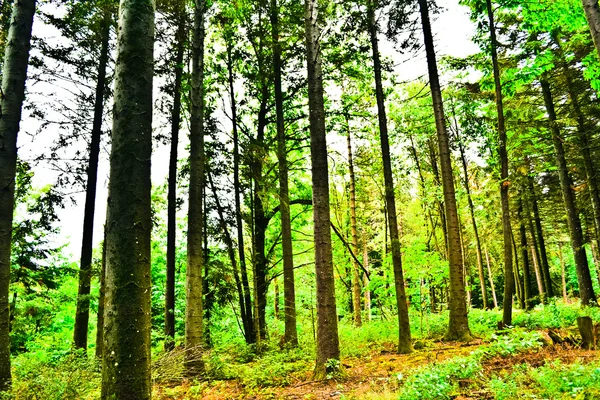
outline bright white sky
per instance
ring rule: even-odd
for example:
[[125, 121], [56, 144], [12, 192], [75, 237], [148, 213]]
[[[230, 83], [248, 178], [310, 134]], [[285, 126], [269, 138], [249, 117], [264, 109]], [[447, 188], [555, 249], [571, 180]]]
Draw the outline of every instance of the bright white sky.
[[[462, 57], [475, 53], [479, 48], [469, 40], [474, 31], [474, 26], [468, 17], [468, 8], [458, 5], [458, 0], [438, 0], [438, 4], [445, 8], [444, 12], [436, 16], [433, 22], [433, 29], [436, 39], [436, 47], [438, 58], [447, 55]], [[80, 255], [83, 220], [84, 193], [76, 194], [77, 205], [67, 204], [67, 209], [60, 211], [61, 224], [60, 222], [61, 235], [56, 241], [60, 244], [68, 243], [65, 256], [77, 261]], [[381, 51], [383, 56], [393, 57], [395, 62], [398, 66], [397, 71], [402, 81], [412, 80], [424, 75], [427, 70], [425, 53], [402, 58], [393, 52], [392, 47], [382, 42]], [[23, 122], [18, 144], [20, 157], [26, 159], [34, 154], [39, 154], [43, 148], [48, 146], [54, 138], [51, 133], [31, 136], [36, 130], [37, 126], [33, 120], [26, 118]], [[105, 148], [101, 157], [96, 204], [94, 243], [99, 243], [102, 239], [102, 228], [105, 220], [108, 177], [108, 156]], [[152, 180], [154, 185], [159, 185], [165, 182], [168, 171], [168, 147], [161, 144], [155, 148], [152, 160]], [[39, 186], [45, 185], [55, 180], [56, 173], [41, 165], [35, 168], [35, 184]], [[56, 32], [52, 31], [46, 26], [38, 23], [34, 28], [34, 34], [39, 37], [43, 37], [49, 40], [56, 36]], [[185, 156], [183, 145], [180, 149], [180, 158]]]

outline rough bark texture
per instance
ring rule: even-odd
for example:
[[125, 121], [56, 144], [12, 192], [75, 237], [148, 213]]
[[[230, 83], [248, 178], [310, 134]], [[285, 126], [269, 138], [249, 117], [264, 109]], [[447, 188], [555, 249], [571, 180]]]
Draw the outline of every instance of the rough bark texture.
[[202, 189], [204, 185], [204, 43], [205, 30], [204, 25], [205, 4], [204, 0], [195, 0], [194, 25], [192, 44], [191, 122], [190, 129], [190, 176], [188, 206], [188, 217], [186, 291], [185, 340], [186, 353], [185, 358], [186, 375], [193, 376], [203, 373], [204, 367], [202, 359], [203, 335], [203, 280], [204, 262], [202, 229], [203, 225], [203, 206]]
[[578, 282], [581, 301], [582, 305], [588, 305], [596, 300], [594, 292], [587, 258], [585, 250], [580, 218], [576, 207], [575, 198], [572, 186], [572, 181], [568, 171], [560, 129], [557, 122], [550, 85], [547, 80], [541, 79], [541, 84], [546, 108], [548, 115], [551, 130], [559, 176], [567, 218], [567, 222], [569, 230], [576, 268]]
[[309, 111], [311, 146], [312, 179], [313, 187], [313, 208], [316, 282], [317, 326], [317, 355], [315, 369], [315, 379], [324, 379], [327, 373], [326, 367], [327, 361], [332, 359], [339, 360], [340, 355], [335, 294], [335, 284], [332, 259], [332, 247], [331, 242], [328, 167], [323, 86], [322, 64], [319, 39], [321, 32], [318, 20], [319, 11], [317, 0], [305, 0], [305, 24], [308, 78]]
[[580, 332], [582, 338], [582, 342], [581, 347], [583, 349], [590, 350], [595, 349], [595, 345], [596, 339], [594, 333], [594, 328], [592, 319], [587, 316], [582, 317], [577, 317], [577, 325]]
[[[354, 254], [359, 255], [356, 213], [356, 200], [355, 177], [352, 148], [351, 135], [347, 114], [346, 116], [347, 132], [347, 145], [350, 183], [350, 209], [351, 231], [351, 236], [352, 246]], [[362, 325], [361, 314], [361, 286], [358, 262], [353, 259], [352, 266], [352, 292], [353, 314], [353, 319], [355, 326], [359, 327]]]
[[26, 81], [30, 47], [31, 33], [36, 4], [35, 0], [21, 0], [14, 2], [8, 36], [6, 43], [2, 76], [2, 95], [0, 99], [0, 248], [0, 392], [8, 389], [11, 384], [10, 347], [9, 329], [10, 323], [9, 290], [10, 278], [10, 259], [11, 251], [15, 180], [17, 156], [17, 141]]
[[503, 311], [503, 323], [506, 327], [512, 325], [512, 313], [513, 295], [515, 291], [511, 242], [511, 230], [509, 200], [508, 162], [507, 145], [507, 138], [504, 117], [502, 88], [501, 84], [497, 53], [497, 44], [492, 6], [490, 0], [486, 0], [487, 11], [489, 23], [491, 48], [495, 88], [497, 113], [498, 145], [498, 150], [501, 166], [501, 175], [500, 173], [501, 185], [500, 190], [502, 214], [503, 239], [504, 243], [504, 288]]
[[280, 199], [280, 214], [282, 229], [282, 243], [284, 286], [284, 305], [285, 329], [284, 340], [286, 344], [297, 347], [298, 343], [296, 321], [295, 290], [291, 225], [288, 180], [288, 168], [285, 133], [283, 105], [281, 58], [281, 47], [279, 41], [279, 26], [278, 19], [279, 9], [276, 0], [271, 0], [271, 16], [273, 47], [273, 58], [277, 135], [278, 148], [277, 152], [279, 171]]
[[231, 45], [228, 41], [227, 48], [227, 60], [229, 87], [231, 101], [231, 105], [233, 132], [233, 158], [234, 164], [233, 168], [234, 182], [235, 211], [236, 217], [238, 254], [239, 258], [245, 310], [246, 318], [243, 322], [244, 326], [246, 344], [256, 343], [256, 335], [254, 327], [253, 309], [245, 258], [243, 227], [240, 199], [239, 162], [239, 136], [237, 122], [237, 106], [235, 98], [232, 52]]
[[600, 8], [598, 0], [582, 0], [582, 3], [588, 23], [590, 30], [592, 38], [599, 56], [600, 56]]
[[178, 5], [178, 29], [176, 39], [177, 47], [175, 59], [175, 77], [173, 87], [173, 107], [171, 113], [171, 135], [167, 203], [167, 237], [166, 272], [165, 309], [165, 321], [164, 332], [166, 337], [165, 344], [165, 350], [171, 350], [174, 346], [175, 324], [175, 286], [176, 254], [176, 241], [177, 175], [178, 148], [181, 117], [181, 89], [183, 70], [183, 61], [186, 30], [185, 15], [181, 1]]
[[104, 346], [104, 316], [106, 292], [106, 230], [104, 230], [104, 239], [102, 245], [102, 256], [100, 276], [100, 282], [98, 306], [96, 333], [96, 339], [95, 354], [96, 358], [101, 359], [103, 354]]
[[152, 101], [154, 22], [154, 4], [152, 0], [121, 0], [115, 78], [112, 142], [107, 220], [107, 253], [105, 323], [102, 381], [102, 399], [151, 399], [150, 361], [150, 300], [151, 290], [150, 271], [151, 201], [150, 163], [152, 144]]
[[447, 236], [450, 277], [450, 296], [449, 303], [450, 313], [448, 330], [445, 337], [450, 340], [469, 340], [471, 336], [468, 324], [465, 288], [463, 274], [459, 224], [450, 154], [449, 141], [446, 125], [434, 46], [429, 17], [428, 5], [426, 0], [419, 0], [420, 11], [427, 57], [431, 91], [435, 118], [438, 142], [447, 227]]
[[102, 25], [102, 38], [101, 49], [98, 67], [98, 79], [96, 83], [93, 124], [92, 128], [89, 159], [87, 170], [87, 179], [84, 215], [82, 246], [80, 264], [78, 294], [73, 337], [74, 347], [83, 349], [87, 348], [90, 296], [90, 289], [92, 269], [93, 235], [98, 165], [104, 106], [104, 95], [106, 83], [106, 72], [108, 60], [111, 18], [112, 14], [105, 10]]
[[378, 112], [378, 117], [384, 174], [385, 194], [385, 199], [390, 236], [396, 298], [396, 303], [398, 310], [399, 335], [398, 342], [398, 353], [407, 354], [412, 352], [412, 345], [404, 276], [402, 267], [400, 237], [399, 238], [397, 215], [395, 199], [393, 175], [392, 171], [385, 104], [381, 73], [381, 65], [378, 47], [377, 28], [375, 17], [374, 1], [369, 1], [367, 8], [368, 20], [374, 65], [375, 83]]

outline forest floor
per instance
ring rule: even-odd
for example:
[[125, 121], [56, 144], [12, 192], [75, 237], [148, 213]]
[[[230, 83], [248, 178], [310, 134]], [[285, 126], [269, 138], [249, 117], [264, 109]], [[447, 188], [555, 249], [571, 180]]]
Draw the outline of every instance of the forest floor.
[[[403, 386], [407, 381], [414, 386], [416, 381], [419, 388], [411, 394], [406, 394], [405, 398], [425, 398], [477, 399], [512, 398], [510, 389], [503, 394], [489, 388], [490, 382], [516, 379], [513, 374], [516, 368], [522, 376], [527, 369], [530, 375], [541, 367], [565, 369], [576, 364], [582, 368], [600, 361], [600, 351], [584, 350], [568, 343], [554, 344], [545, 330], [536, 331], [539, 346], [525, 346], [521, 349], [510, 340], [501, 339], [502, 344], [489, 351], [490, 345], [499, 341], [496, 336], [491, 340], [476, 339], [467, 343], [435, 341], [427, 341], [424, 349], [416, 350], [410, 355], [395, 354], [393, 344], [389, 343], [368, 354], [355, 357], [346, 357], [342, 359], [343, 372], [336, 377], [323, 381], [313, 381], [309, 363], [306, 369], [290, 373], [282, 385], [266, 386], [248, 384], [240, 379], [214, 380], [201, 382], [185, 380], [173, 385], [156, 384], [153, 398], [160, 399], [308, 399], [398, 399]], [[566, 388], [557, 388], [559, 394], [564, 392], [564, 397], [572, 398], [585, 392], [583, 388], [573, 388], [570, 382], [566, 382]], [[442, 378], [438, 379], [439, 367], [457, 361], [459, 370], [465, 362], [463, 374], [442, 369]], [[579, 398], [600, 399], [600, 393], [592, 389]], [[471, 361], [473, 354], [478, 354], [479, 364], [472, 373], [467, 371], [472, 369]], [[251, 362], [246, 366], [251, 370], [263, 368], [259, 363]], [[523, 394], [525, 389], [513, 388], [514, 394]], [[527, 341], [529, 337], [516, 337], [514, 341]], [[537, 384], [546, 385], [553, 384], [542, 380]], [[569, 337], [571, 333], [564, 330], [562, 336]], [[526, 398], [563, 398], [559, 397], [535, 397]], [[527, 386], [536, 386], [526, 382], [520, 382]], [[600, 368], [595, 368], [595, 373], [600, 373]], [[448, 377], [448, 385], [443, 381]]]

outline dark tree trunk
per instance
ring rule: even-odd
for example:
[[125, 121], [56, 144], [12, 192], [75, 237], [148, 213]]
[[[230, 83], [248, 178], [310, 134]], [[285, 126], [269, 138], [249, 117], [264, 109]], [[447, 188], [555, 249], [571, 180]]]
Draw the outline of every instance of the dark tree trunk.
[[202, 352], [204, 334], [203, 279], [204, 268], [203, 239], [203, 206], [202, 189], [204, 185], [204, 166], [205, 162], [204, 145], [204, 45], [205, 33], [204, 22], [206, 5], [204, 0], [195, 0], [194, 22], [192, 45], [191, 107], [190, 130], [190, 173], [188, 206], [186, 292], [185, 339], [185, 368], [187, 376], [197, 376], [204, 372]]
[[[181, 117], [181, 89], [183, 70], [183, 61], [186, 32], [185, 10], [179, 9], [178, 14], [177, 51], [175, 59], [175, 77], [173, 89], [173, 104], [171, 120], [171, 136], [169, 165], [167, 211], [167, 239], [166, 272], [165, 311], [165, 323], [164, 332], [166, 337], [165, 344], [165, 350], [171, 350], [174, 346], [175, 324], [175, 286], [176, 254], [176, 242], [177, 174], [178, 148]], [[183, 4], [177, 6], [183, 8]]]
[[502, 214], [503, 239], [504, 243], [504, 276], [503, 321], [504, 326], [508, 326], [512, 325], [512, 313], [513, 295], [515, 291], [515, 286], [512, 268], [513, 268], [511, 241], [511, 230], [509, 200], [508, 160], [507, 147], [507, 139], [504, 116], [503, 105], [503, 97], [497, 53], [497, 44], [493, 12], [492, 7], [491, 0], [486, 0], [487, 11], [489, 20], [490, 38], [496, 97], [496, 102], [498, 118], [498, 150], [501, 166], [501, 175], [500, 173], [501, 185], [500, 190]]
[[404, 276], [402, 267], [400, 237], [399, 238], [397, 215], [395, 199], [393, 175], [392, 171], [385, 104], [382, 82], [380, 57], [378, 48], [377, 29], [375, 17], [375, 2], [370, 0], [367, 6], [369, 30], [373, 57], [378, 116], [384, 174], [386, 207], [390, 236], [395, 289], [398, 312], [399, 335], [398, 342], [398, 353], [407, 354], [412, 352], [412, 345]]
[[87, 170], [87, 179], [82, 242], [79, 277], [78, 297], [73, 338], [74, 348], [87, 349], [91, 278], [92, 272], [93, 232], [95, 208], [97, 179], [104, 106], [104, 95], [106, 83], [106, 72], [108, 60], [110, 28], [112, 13], [105, 11], [102, 23], [102, 39], [98, 70], [98, 78], [95, 91], [94, 116], [91, 137], [90, 152]]
[[149, 0], [122, 0], [120, 8], [120, 19], [115, 76], [113, 123], [108, 206], [107, 211], [107, 255], [105, 321], [102, 381], [102, 399], [138, 400], [151, 399], [150, 344], [151, 312], [150, 308], [151, 292], [150, 267], [151, 245], [151, 184], [152, 122], [153, 104], [152, 99], [154, 28], [154, 2]]
[[106, 284], [106, 229], [104, 229], [104, 237], [102, 245], [102, 256], [100, 276], [100, 282], [98, 306], [96, 333], [96, 341], [95, 354], [96, 358], [101, 359], [103, 354], [104, 344], [104, 319]]
[[511, 229], [511, 239], [513, 250], [513, 256], [514, 264], [513, 273], [515, 281], [515, 286], [517, 298], [519, 302], [520, 309], [526, 309], [524, 294], [523, 295], [524, 290], [520, 276], [520, 272], [518, 254], [517, 245], [514, 237], [514, 233]]
[[597, 51], [597, 55], [600, 56], [600, 8], [598, 0], [582, 0], [582, 4], [584, 9], [591, 35]]
[[230, 92], [233, 132], [233, 157], [234, 165], [233, 169], [234, 177], [234, 191], [238, 246], [238, 253], [240, 264], [242, 286], [244, 293], [244, 302], [246, 318], [243, 322], [246, 334], [245, 339], [247, 344], [256, 343], [256, 333], [254, 327], [253, 309], [245, 258], [243, 227], [240, 199], [239, 162], [239, 138], [237, 122], [237, 107], [235, 97], [232, 53], [231, 44], [227, 43], [227, 60], [229, 87]]
[[[440, 200], [436, 197], [435, 203], [436, 203], [443, 235], [444, 250], [442, 254], [444, 258], [448, 259], [448, 243], [447, 220], [446, 218], [444, 201]], [[435, 183], [437, 187], [443, 187], [442, 183], [437, 162], [437, 154], [435, 148], [435, 144], [432, 137], [428, 137], [428, 143], [429, 155]], [[434, 230], [435, 233], [435, 227]]]
[[595, 302], [596, 298], [594, 292], [587, 258], [585, 250], [580, 218], [576, 207], [571, 178], [568, 172], [560, 129], [557, 122], [550, 85], [545, 78], [540, 81], [542, 88], [546, 110], [547, 110], [554, 147], [559, 176], [567, 217], [567, 221], [571, 239], [571, 243], [574, 255], [580, 294], [582, 305], [588, 305]]
[[279, 169], [280, 201], [280, 213], [282, 229], [282, 242], [284, 285], [284, 305], [285, 327], [284, 342], [289, 345], [298, 346], [296, 320], [295, 289], [291, 224], [288, 181], [288, 167], [284, 121], [281, 62], [281, 47], [279, 41], [279, 9], [276, 0], [271, 0], [271, 16], [273, 47], [273, 59], [277, 132], [278, 149], [277, 153]]
[[4, 61], [2, 75], [2, 95], [0, 99], [0, 169], [0, 391], [9, 390], [11, 383], [10, 345], [10, 317], [9, 294], [11, 260], [12, 228], [14, 204], [14, 197], [17, 156], [17, 139], [21, 117], [22, 106], [25, 96], [25, 85], [27, 74], [32, 27], [36, 4], [36, 0], [21, 0], [14, 2], [11, 17], [11, 21], [4, 51]]
[[310, 126], [313, 197], [314, 239], [315, 254], [317, 321], [317, 355], [314, 375], [316, 380], [325, 378], [328, 372], [326, 366], [328, 360], [339, 360], [340, 355], [335, 294], [335, 284], [333, 268], [330, 225], [329, 184], [325, 118], [322, 64], [319, 39], [321, 34], [321, 30], [318, 21], [319, 10], [317, 0], [305, 0], [305, 25], [308, 75], [309, 114]]
[[458, 216], [447, 129], [445, 123], [445, 119], [432, 33], [430, 24], [427, 0], [419, 0], [420, 11], [427, 57], [431, 91], [436, 124], [444, 197], [445, 211], [447, 223], [449, 269], [450, 273], [450, 296], [449, 303], [450, 313], [448, 330], [445, 337], [450, 340], [467, 340], [472, 337], [468, 326], [467, 309], [465, 297], [465, 289], [462, 266], [462, 258], [460, 241]]
[[523, 216], [523, 208], [522, 201], [519, 199], [517, 214], [519, 223], [520, 245], [520, 249], [523, 262], [523, 285], [524, 291], [523, 295], [526, 310], [530, 310], [533, 306], [532, 302], [531, 287], [531, 273], [528, 254], [528, 245], [526, 231], [526, 222]]

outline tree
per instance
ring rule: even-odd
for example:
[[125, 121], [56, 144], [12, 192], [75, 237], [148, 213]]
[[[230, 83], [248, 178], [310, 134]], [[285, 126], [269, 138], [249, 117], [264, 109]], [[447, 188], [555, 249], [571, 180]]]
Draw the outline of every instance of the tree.
[[4, 60], [2, 72], [2, 95], [0, 99], [0, 163], [0, 391], [6, 391], [11, 384], [10, 341], [9, 332], [10, 326], [9, 295], [13, 212], [14, 204], [15, 182], [17, 159], [17, 139], [21, 118], [22, 107], [25, 96], [25, 84], [27, 77], [27, 71], [31, 38], [31, 34], [36, 5], [36, 0], [23, 0], [14, 2], [9, 30], [4, 53]]
[[464, 281], [458, 216], [448, 136], [441, 92], [438, 74], [436, 57], [433, 42], [427, 0], [419, 0], [419, 4], [423, 29], [431, 91], [436, 125], [444, 198], [447, 229], [448, 256], [450, 265], [450, 313], [448, 330], [445, 338], [452, 340], [469, 340], [471, 336], [468, 323]]
[[203, 259], [203, 207], [204, 167], [205, 160], [204, 149], [204, 47], [205, 31], [204, 22], [206, 6], [205, 0], [195, 0], [194, 15], [194, 25], [192, 43], [192, 64], [191, 107], [190, 140], [190, 176], [188, 204], [187, 266], [186, 277], [185, 348], [186, 346], [185, 365], [186, 373], [191, 376], [199, 375], [205, 370], [202, 358], [203, 332], [203, 274], [204, 270]]
[[599, 56], [600, 56], [600, 7], [597, 0], [582, 0], [582, 4], [585, 12], [585, 14], [589, 27], [592, 38]]
[[106, 285], [105, 326], [102, 380], [102, 399], [151, 399], [150, 362], [150, 299], [151, 293], [150, 270], [151, 206], [150, 160], [152, 148], [152, 102], [154, 23], [154, 2], [150, 0], [122, 0], [120, 7], [120, 17], [115, 78], [115, 100], [113, 114], [112, 148], [110, 166], [109, 197], [107, 213]]
[[310, 132], [313, 196], [314, 241], [315, 253], [317, 321], [317, 356], [315, 368], [315, 379], [323, 379], [328, 372], [327, 367], [329, 360], [339, 360], [340, 354], [338, 334], [334, 276], [332, 261], [332, 250], [330, 228], [329, 184], [325, 119], [322, 65], [319, 39], [321, 34], [319, 19], [320, 12], [317, 0], [306, 0], [305, 5], [306, 50], [307, 56]]

